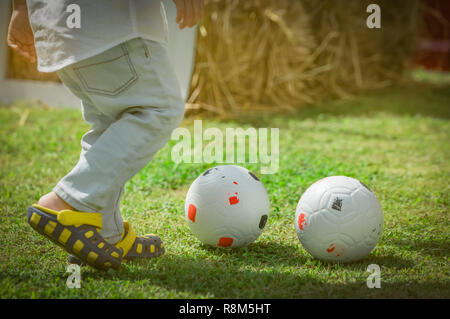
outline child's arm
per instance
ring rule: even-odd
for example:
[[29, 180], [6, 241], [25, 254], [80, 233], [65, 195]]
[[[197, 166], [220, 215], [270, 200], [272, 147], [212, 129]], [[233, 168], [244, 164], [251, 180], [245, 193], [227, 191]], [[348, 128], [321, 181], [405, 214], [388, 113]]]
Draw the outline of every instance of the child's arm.
[[179, 25], [180, 30], [186, 27], [192, 27], [196, 25], [202, 16], [203, 10], [204, 5], [203, 0], [173, 0], [177, 8], [177, 16], [176, 21]]
[[13, 0], [13, 10], [9, 26], [7, 40], [9, 46], [18, 53], [26, 58], [32, 62], [36, 62], [36, 54], [34, 44], [34, 39], [32, 31], [30, 25], [28, 17], [28, 11], [27, 7], [26, 0]]

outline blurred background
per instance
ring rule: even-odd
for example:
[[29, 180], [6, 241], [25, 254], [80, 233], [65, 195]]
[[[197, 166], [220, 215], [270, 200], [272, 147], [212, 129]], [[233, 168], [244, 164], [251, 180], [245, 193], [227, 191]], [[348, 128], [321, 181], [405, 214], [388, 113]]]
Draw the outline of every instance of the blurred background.
[[[187, 104], [187, 114], [205, 112], [225, 116], [230, 113], [277, 112], [296, 110], [329, 98], [345, 98], [364, 90], [392, 86], [406, 80], [448, 76], [450, 56], [450, 0], [420, 0], [376, 1], [381, 9], [381, 29], [371, 29], [366, 26], [367, 6], [374, 1], [295, 0], [206, 0], [206, 9], [203, 19], [197, 28], [183, 31], [178, 30], [175, 21], [176, 10], [171, 0], [164, 0], [168, 13], [170, 29], [170, 52]], [[58, 84], [59, 80], [54, 73], [38, 73], [35, 64], [29, 63], [6, 47], [3, 42], [0, 58], [4, 66], [0, 102], [7, 104], [21, 98], [36, 99], [54, 106], [78, 107], [76, 100]], [[2, 15], [8, 18], [9, 1], [4, 1]], [[3, 19], [2, 32], [6, 40], [7, 19]]]

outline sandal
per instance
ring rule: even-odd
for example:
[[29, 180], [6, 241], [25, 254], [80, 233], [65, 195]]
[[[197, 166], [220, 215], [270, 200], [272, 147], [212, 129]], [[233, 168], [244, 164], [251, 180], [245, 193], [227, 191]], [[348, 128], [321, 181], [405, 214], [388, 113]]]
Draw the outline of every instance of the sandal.
[[[152, 258], [157, 257], [163, 255], [165, 251], [163, 243], [161, 239], [157, 235], [153, 234], [149, 234], [142, 236], [135, 236], [135, 240], [132, 246], [123, 257], [124, 260], [131, 260], [139, 258]], [[133, 231], [130, 224], [126, 221], [124, 221], [124, 237], [127, 237], [128, 232]]]
[[[132, 246], [128, 251], [125, 256], [121, 259], [125, 261], [130, 261], [134, 259], [143, 258], [153, 258], [161, 256], [165, 253], [165, 249], [162, 240], [157, 235], [153, 234], [149, 234], [142, 236], [135, 236], [135, 240]], [[73, 264], [83, 265], [84, 263], [74, 255], [69, 254], [68, 259], [69, 263], [75, 263]], [[124, 235], [122, 240], [131, 232], [135, 233], [132, 229], [130, 224], [126, 221], [124, 221]]]
[[28, 208], [27, 215], [29, 224], [38, 232], [48, 238], [56, 244], [85, 263], [97, 269], [119, 268], [123, 254], [123, 249], [114, 245], [108, 243], [98, 232], [102, 227], [102, 219], [100, 213], [90, 213], [67, 210], [55, 211], [38, 205], [34, 205]]
[[68, 210], [56, 211], [37, 205], [32, 205], [27, 212], [28, 221], [33, 229], [48, 238], [69, 253], [69, 261], [87, 264], [99, 270], [106, 270], [110, 268], [118, 269], [123, 259], [130, 260], [136, 258], [147, 258], [160, 256], [164, 253], [164, 249], [161, 239], [154, 235], [148, 235], [138, 238], [128, 222], [124, 222], [124, 234], [121, 240], [114, 245], [109, 243], [100, 235], [99, 231], [102, 227], [102, 219], [100, 213], [91, 213]]

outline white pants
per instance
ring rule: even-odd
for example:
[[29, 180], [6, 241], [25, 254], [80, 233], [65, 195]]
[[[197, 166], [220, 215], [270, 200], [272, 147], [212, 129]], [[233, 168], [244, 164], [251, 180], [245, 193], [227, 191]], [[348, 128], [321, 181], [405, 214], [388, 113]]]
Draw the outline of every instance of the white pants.
[[58, 74], [65, 85], [78, 97], [82, 100], [82, 117], [91, 125], [91, 129], [84, 135], [81, 142], [82, 149], [78, 164], [54, 187], [54, 192], [74, 208], [81, 211], [102, 213], [103, 228], [100, 233], [109, 242], [114, 243], [121, 239], [123, 228], [123, 222], [119, 207], [120, 199], [125, 182], [129, 180], [147, 164], [158, 150], [166, 144], [173, 129], [178, 126], [184, 116], [184, 104], [176, 77], [168, 58], [167, 48], [160, 43], [136, 38], [112, 48], [100, 54], [61, 69]]

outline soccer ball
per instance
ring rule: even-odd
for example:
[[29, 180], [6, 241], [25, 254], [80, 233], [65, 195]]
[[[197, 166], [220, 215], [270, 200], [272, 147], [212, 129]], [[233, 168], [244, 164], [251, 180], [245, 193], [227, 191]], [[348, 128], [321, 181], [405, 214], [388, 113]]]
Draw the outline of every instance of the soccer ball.
[[373, 192], [365, 185], [356, 179], [344, 176], [333, 176], [319, 180], [307, 189], [298, 202], [295, 217], [295, 228], [299, 239], [304, 248], [314, 257], [325, 261], [349, 262], [361, 259], [371, 252], [376, 245], [382, 233], [383, 215], [379, 201]]
[[210, 246], [235, 248], [250, 244], [261, 234], [267, 222], [270, 211], [270, 204], [267, 192], [263, 184], [253, 173], [242, 167], [231, 165], [225, 165], [208, 169], [195, 180], [188, 191], [185, 203], [185, 216], [192, 233], [202, 242]]

